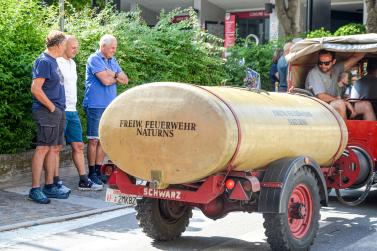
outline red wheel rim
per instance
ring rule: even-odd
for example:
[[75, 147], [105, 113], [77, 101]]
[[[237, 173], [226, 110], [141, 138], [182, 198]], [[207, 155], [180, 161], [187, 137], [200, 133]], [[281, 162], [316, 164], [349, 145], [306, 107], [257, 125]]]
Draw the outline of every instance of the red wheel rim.
[[298, 184], [294, 189], [289, 199], [288, 208], [288, 223], [292, 234], [295, 238], [300, 239], [304, 237], [307, 233], [310, 228], [312, 219], [313, 211], [313, 206], [312, 197], [310, 191], [306, 185], [302, 184]]

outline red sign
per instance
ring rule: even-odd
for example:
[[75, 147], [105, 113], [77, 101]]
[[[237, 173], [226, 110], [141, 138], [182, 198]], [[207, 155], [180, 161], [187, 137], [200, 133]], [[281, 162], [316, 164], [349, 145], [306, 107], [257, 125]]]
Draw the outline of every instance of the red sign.
[[242, 12], [232, 13], [239, 19], [249, 19], [256, 18], [254, 19], [261, 18], [268, 18], [269, 16], [269, 14], [264, 10], [259, 10], [261, 11], [256, 11]]
[[236, 22], [236, 17], [234, 14], [226, 13], [225, 19], [224, 32], [224, 46], [225, 48], [233, 46], [235, 42], [235, 38]]
[[185, 20], [189, 19], [189, 15], [178, 15], [180, 16], [176, 16], [172, 19], [172, 23], [178, 23], [184, 20]]

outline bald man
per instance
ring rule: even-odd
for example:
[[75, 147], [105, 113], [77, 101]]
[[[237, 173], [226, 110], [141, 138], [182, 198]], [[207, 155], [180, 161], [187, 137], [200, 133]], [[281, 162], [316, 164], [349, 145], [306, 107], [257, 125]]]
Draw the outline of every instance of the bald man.
[[[64, 83], [66, 100], [66, 107], [65, 111], [66, 115], [66, 122], [64, 132], [65, 138], [67, 145], [71, 145], [72, 151], [72, 158], [77, 169], [80, 179], [79, 177], [78, 190], [100, 190], [104, 187], [95, 183], [88, 179], [85, 169], [84, 146], [82, 138], [82, 128], [79, 116], [76, 108], [77, 98], [77, 74], [75, 61], [73, 59], [78, 52], [79, 44], [76, 38], [69, 34], [67, 37], [66, 49], [62, 57], [57, 58], [57, 63], [62, 74]], [[63, 183], [59, 177], [59, 171], [58, 167], [55, 171], [54, 182], [62, 191], [70, 192], [70, 189], [63, 185]]]

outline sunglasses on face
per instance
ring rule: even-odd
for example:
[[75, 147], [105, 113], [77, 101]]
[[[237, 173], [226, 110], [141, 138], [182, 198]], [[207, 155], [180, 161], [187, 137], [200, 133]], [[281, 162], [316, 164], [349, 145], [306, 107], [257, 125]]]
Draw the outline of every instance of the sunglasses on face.
[[318, 65], [322, 65], [329, 66], [332, 61], [333, 60], [329, 61], [318, 61]]

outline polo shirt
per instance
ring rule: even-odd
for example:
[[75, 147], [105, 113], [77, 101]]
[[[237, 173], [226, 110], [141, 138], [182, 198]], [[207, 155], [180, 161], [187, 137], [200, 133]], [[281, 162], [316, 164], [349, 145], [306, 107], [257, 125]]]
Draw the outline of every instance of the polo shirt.
[[90, 55], [87, 62], [86, 69], [85, 94], [84, 95], [83, 106], [89, 108], [106, 108], [110, 103], [116, 97], [117, 93], [117, 86], [115, 81], [112, 85], [104, 85], [98, 78], [95, 74], [104, 71], [108, 69], [118, 74], [122, 71], [118, 63], [115, 58], [106, 59], [100, 51], [98, 51]]

